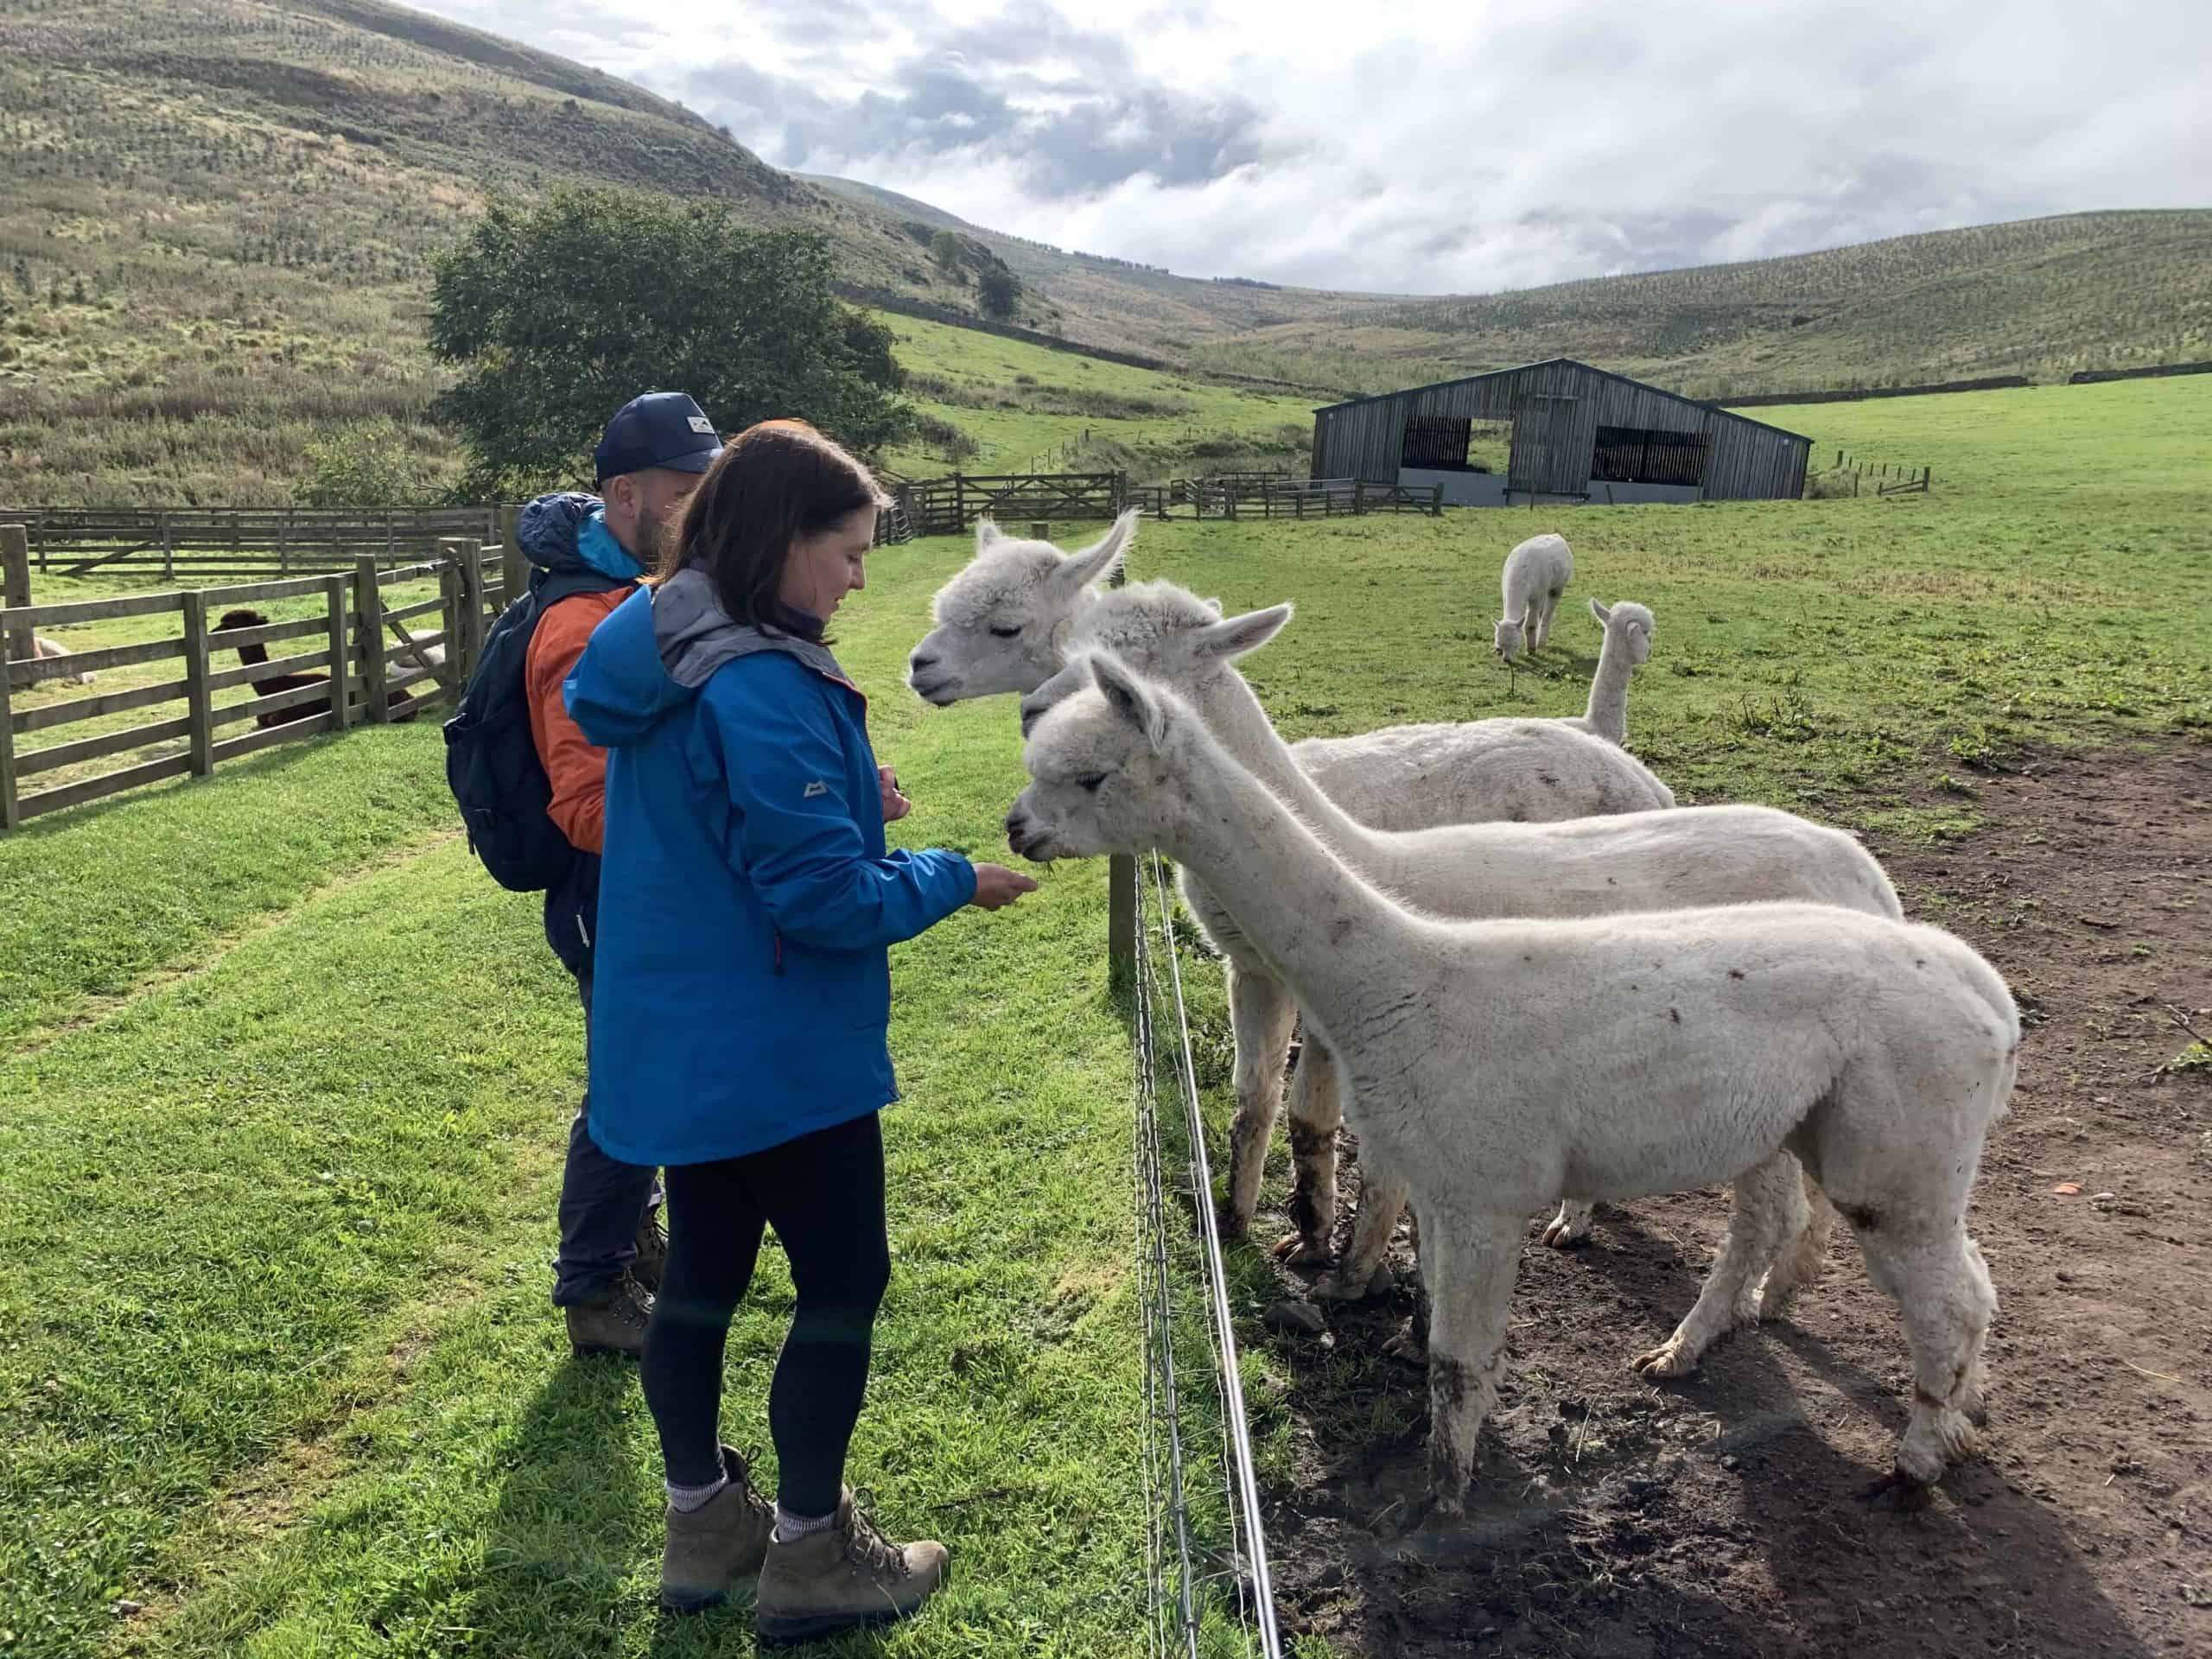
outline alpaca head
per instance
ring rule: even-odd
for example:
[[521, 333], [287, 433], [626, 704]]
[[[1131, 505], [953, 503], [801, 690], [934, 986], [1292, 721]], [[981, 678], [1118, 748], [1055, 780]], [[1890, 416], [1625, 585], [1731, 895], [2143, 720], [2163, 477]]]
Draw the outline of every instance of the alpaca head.
[[1067, 697], [1042, 718], [1024, 749], [1024, 764], [1032, 779], [1007, 816], [1008, 846], [1016, 855], [1038, 861], [1141, 850], [1161, 843], [1188, 795], [1179, 782], [1191, 744], [1204, 735], [1196, 715], [1172, 690], [1141, 677], [1110, 652], [1100, 652], [1077, 659], [1092, 685]]
[[1592, 614], [1599, 621], [1609, 643], [1617, 638], [1623, 642], [1630, 665], [1640, 665], [1648, 661], [1655, 632], [1654, 618], [1647, 607], [1630, 601], [1618, 601], [1609, 607], [1592, 598], [1590, 605]]
[[1503, 660], [1510, 663], [1516, 659], [1522, 650], [1526, 617], [1526, 613], [1520, 620], [1500, 620], [1494, 623], [1493, 636], [1494, 652]]
[[1205, 681], [1236, 658], [1269, 642], [1290, 620], [1294, 608], [1288, 602], [1224, 620], [1218, 600], [1202, 600], [1173, 582], [1156, 580], [1105, 593], [1077, 614], [1066, 637], [1070, 662], [1021, 701], [1021, 728], [1026, 736], [1046, 712], [1067, 697], [1096, 683], [1092, 671], [1081, 658], [1089, 652], [1110, 652], [1137, 674], [1194, 697]]
[[1118, 565], [1133, 537], [1137, 515], [1134, 510], [1119, 518], [1103, 538], [1076, 554], [1064, 556], [1051, 542], [1009, 538], [988, 518], [978, 524], [976, 550], [972, 561], [938, 591], [932, 604], [936, 626], [913, 648], [906, 681], [919, 696], [939, 707], [977, 696], [1030, 691], [1060, 668], [1070, 621], [1091, 598], [1087, 589]]
[[210, 632], [217, 632], [267, 626], [269, 620], [264, 613], [251, 608], [239, 608], [225, 612]]

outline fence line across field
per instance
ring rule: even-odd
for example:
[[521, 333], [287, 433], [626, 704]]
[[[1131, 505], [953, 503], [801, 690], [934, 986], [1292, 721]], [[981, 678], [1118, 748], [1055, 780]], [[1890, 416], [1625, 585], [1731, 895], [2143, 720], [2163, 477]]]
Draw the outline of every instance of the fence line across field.
[[[14, 830], [27, 818], [180, 776], [208, 777], [218, 764], [289, 740], [391, 721], [458, 695], [521, 568], [515, 549], [468, 537], [448, 539], [436, 560], [387, 569], [374, 556], [360, 557], [351, 575], [336, 573], [109, 598], [0, 607], [0, 831]], [[176, 635], [46, 658], [35, 647], [40, 626], [172, 614], [179, 620]], [[75, 675], [176, 660], [179, 677], [17, 708], [16, 692]], [[318, 594], [326, 601], [320, 615], [226, 631], [209, 626], [211, 612]], [[141, 724], [25, 750], [20, 741], [33, 733], [180, 702], [183, 710]], [[113, 755], [162, 748], [124, 765], [24, 794], [23, 779]], [[314, 648], [256, 664], [215, 668], [215, 652], [313, 638]], [[10, 600], [27, 556], [23, 526], [0, 524], [0, 563], [9, 567]], [[320, 669], [326, 677], [304, 685], [219, 703], [218, 692]], [[437, 598], [388, 607], [385, 590], [430, 580], [439, 583]], [[257, 729], [219, 739], [220, 728], [251, 719]], [[435, 632], [412, 632], [405, 624], [435, 614]], [[309, 713], [271, 721], [297, 709]]]
[[[1233, 1611], [1246, 1655], [1282, 1659], [1270, 1566], [1242, 1382], [1226, 1263], [1214, 1211], [1212, 1187], [1165, 862], [1155, 851], [1139, 861], [1129, 886], [1135, 923], [1129, 941], [1139, 1076], [1135, 1167], [1138, 1209], [1140, 1306], [1144, 1331], [1146, 1420], [1141, 1430], [1147, 1510], [1147, 1635], [1154, 1655], [1179, 1651], [1197, 1659], [1205, 1611], [1225, 1602]], [[1205, 1294], [1207, 1373], [1219, 1413], [1222, 1481], [1230, 1535], [1227, 1554], [1207, 1568], [1198, 1563], [1206, 1552], [1192, 1537], [1191, 1447], [1183, 1429], [1192, 1403], [1181, 1383], [1192, 1369], [1177, 1359], [1173, 1258], [1195, 1248]], [[1162, 1059], [1173, 1067], [1182, 1098], [1183, 1162], [1171, 1179], [1157, 1100], [1157, 1072]], [[1196, 1219], [1196, 1239], [1170, 1234], [1169, 1179]]]

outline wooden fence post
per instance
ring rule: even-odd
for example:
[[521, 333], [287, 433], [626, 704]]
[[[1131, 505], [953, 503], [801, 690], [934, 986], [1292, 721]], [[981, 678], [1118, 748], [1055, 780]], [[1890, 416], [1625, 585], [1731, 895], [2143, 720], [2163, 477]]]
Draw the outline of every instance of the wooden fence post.
[[0, 832], [13, 831], [21, 824], [17, 796], [10, 677], [0, 671]]
[[362, 695], [366, 721], [386, 724], [390, 717], [385, 658], [383, 645], [384, 626], [380, 588], [378, 584], [378, 562], [372, 554], [357, 560], [355, 606], [363, 678]]
[[1440, 481], [1432, 485], [1432, 498], [1430, 508], [1430, 516], [1440, 518], [1443, 501], [1443, 486]]
[[170, 517], [166, 511], [158, 515], [163, 564], [164, 581], [173, 581], [175, 575], [174, 545]]
[[[1117, 991], [1132, 987], [1135, 982], [1137, 916], [1136, 863], [1132, 855], [1116, 854], [1109, 857], [1109, 986]], [[1119, 588], [1126, 582], [1125, 570], [1118, 563], [1109, 580], [1109, 587]]]
[[214, 769], [213, 709], [205, 592], [196, 589], [185, 591], [182, 597], [190, 770], [194, 776], [207, 777]]
[[524, 592], [528, 584], [530, 565], [519, 545], [518, 531], [519, 505], [509, 503], [498, 509], [498, 540], [501, 549], [501, 578], [504, 606], [512, 606]]
[[[8, 607], [28, 607], [32, 601], [29, 564], [28, 531], [22, 524], [0, 524], [0, 594]], [[29, 627], [10, 628], [0, 644], [0, 658], [27, 659], [35, 657], [35, 632]], [[10, 671], [4, 677], [14, 678], [16, 671]], [[31, 683], [26, 671], [23, 684]]]
[[967, 524], [965, 511], [964, 480], [957, 470], [954, 475], [956, 534], [959, 530], [965, 530]]
[[352, 654], [349, 648], [347, 578], [340, 574], [325, 579], [332, 691], [330, 730], [343, 733], [353, 724], [352, 696], [353, 693]]
[[456, 585], [455, 617], [458, 625], [448, 644], [448, 661], [454, 668], [456, 683], [465, 682], [474, 667], [483, 632], [484, 601], [479, 548], [473, 537], [442, 538], [441, 548], [454, 573]]
[[1051, 526], [1049, 521], [1032, 521], [1028, 527], [1028, 538], [1033, 540], [1050, 540]]

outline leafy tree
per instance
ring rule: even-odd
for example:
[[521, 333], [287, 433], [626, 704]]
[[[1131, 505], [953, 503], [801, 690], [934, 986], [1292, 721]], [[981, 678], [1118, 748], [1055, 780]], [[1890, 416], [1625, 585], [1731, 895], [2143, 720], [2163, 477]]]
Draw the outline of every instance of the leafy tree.
[[982, 271], [978, 284], [978, 297], [982, 310], [989, 316], [1005, 318], [1014, 315], [1022, 290], [1020, 282], [1007, 267], [999, 264]]
[[689, 391], [728, 434], [766, 417], [799, 416], [864, 453], [908, 431], [912, 411], [894, 395], [901, 382], [889, 331], [835, 298], [830, 244], [817, 232], [748, 230], [716, 203], [588, 190], [559, 193], [536, 206], [499, 199], [460, 243], [433, 260], [432, 353], [462, 367], [461, 378], [438, 400], [437, 413], [464, 433], [472, 455], [466, 487], [511, 495], [589, 476], [588, 454], [607, 417], [630, 397], [651, 389]]
[[309, 446], [306, 454], [307, 475], [294, 486], [295, 501], [301, 505], [314, 507], [354, 507], [409, 505], [422, 499], [421, 474], [401, 433], [391, 419], [380, 418], [346, 427], [327, 441]]
[[934, 233], [930, 244], [932, 256], [938, 264], [948, 272], [957, 273], [962, 270], [965, 257], [965, 251], [961, 238], [950, 229], [940, 229]]

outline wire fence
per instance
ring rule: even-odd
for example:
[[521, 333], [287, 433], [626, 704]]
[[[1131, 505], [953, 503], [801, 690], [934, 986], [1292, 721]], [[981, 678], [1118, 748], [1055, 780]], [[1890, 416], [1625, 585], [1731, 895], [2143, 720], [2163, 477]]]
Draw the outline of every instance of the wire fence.
[[[1157, 1656], [1238, 1655], [1281, 1659], [1282, 1651], [1237, 1353], [1226, 1268], [1211, 1198], [1211, 1181], [1165, 862], [1155, 852], [1139, 861], [1136, 890], [1135, 1003], [1139, 1080], [1134, 1155], [1146, 1405], [1141, 1443], [1147, 1520], [1147, 1649]], [[1162, 1115], [1161, 1071], [1171, 1072], [1181, 1113]]]

